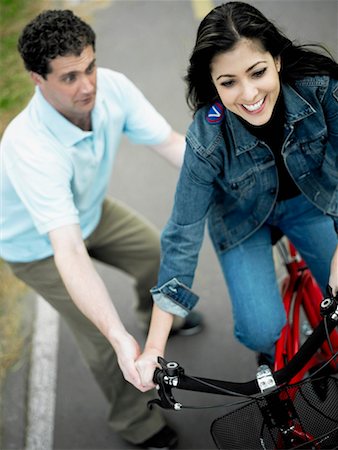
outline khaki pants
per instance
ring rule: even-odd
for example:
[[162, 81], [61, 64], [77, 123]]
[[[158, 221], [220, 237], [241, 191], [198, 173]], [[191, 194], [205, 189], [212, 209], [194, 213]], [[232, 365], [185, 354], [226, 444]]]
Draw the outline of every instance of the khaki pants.
[[[70, 298], [56, 268], [53, 256], [43, 260], [27, 263], [9, 263], [14, 274], [37, 292], [56, 309], [71, 329], [88, 365], [109, 402], [111, 407], [109, 421], [113, 429], [130, 442], [140, 443], [161, 429], [164, 424], [164, 420], [156, 408], [150, 411], [146, 406], [149, 399], [156, 397], [156, 393], [142, 393], [125, 381], [119, 368], [116, 356], [110, 344], [90, 321], [79, 311]], [[152, 300], [148, 290], [156, 283], [159, 261], [159, 239], [158, 232], [150, 224], [120, 203], [114, 200], [105, 200], [101, 219], [96, 229], [86, 241], [86, 246], [91, 257], [115, 267], [131, 275], [135, 280], [135, 288], [137, 296], [136, 310], [141, 326], [146, 327], [149, 321], [152, 305]]]

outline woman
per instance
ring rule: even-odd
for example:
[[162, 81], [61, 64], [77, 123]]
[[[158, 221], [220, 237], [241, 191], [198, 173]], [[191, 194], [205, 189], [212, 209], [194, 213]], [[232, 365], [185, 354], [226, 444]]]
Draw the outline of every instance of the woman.
[[338, 293], [338, 65], [318, 47], [312, 50], [302, 46], [297, 46], [287, 38], [253, 6], [239, 2], [229, 2], [212, 10], [200, 24], [186, 79], [188, 86], [187, 101], [194, 111], [194, 120], [187, 133], [186, 156], [177, 187], [173, 212], [162, 234], [162, 259], [157, 287], [151, 291], [155, 302], [151, 325], [144, 352], [136, 363], [145, 387], [153, 388], [152, 377], [158, 355], [163, 355], [173, 315], [185, 316], [199, 299], [190, 289], [193, 279], [206, 221], [229, 291], [232, 303], [236, 337], [246, 346], [272, 360], [274, 355], [274, 347], [286, 320], [273, 263], [272, 240], [277, 230], [290, 238], [307, 263], [323, 291], [328, 283]]

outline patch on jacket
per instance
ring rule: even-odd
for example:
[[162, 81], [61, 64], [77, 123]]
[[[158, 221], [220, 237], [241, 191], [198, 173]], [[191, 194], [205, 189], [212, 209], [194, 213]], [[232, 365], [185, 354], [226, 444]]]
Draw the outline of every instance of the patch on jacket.
[[211, 106], [206, 117], [207, 122], [211, 124], [216, 124], [220, 123], [223, 119], [224, 115], [224, 108], [222, 104], [218, 102], [215, 103], [215, 104]]

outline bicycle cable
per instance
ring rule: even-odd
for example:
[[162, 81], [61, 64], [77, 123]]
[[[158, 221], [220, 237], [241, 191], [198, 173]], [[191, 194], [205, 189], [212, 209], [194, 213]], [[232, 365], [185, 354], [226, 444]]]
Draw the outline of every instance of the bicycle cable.
[[230, 396], [239, 397], [243, 397], [249, 399], [256, 399], [257, 397], [256, 395], [242, 394], [238, 392], [229, 390], [213, 384], [190, 375], [185, 375], [185, 377], [201, 384], [212, 388], [213, 389], [217, 390], [222, 393]]
[[[182, 405], [182, 409], [210, 409], [222, 407], [230, 407], [239, 405], [243, 405], [248, 403], [252, 400], [258, 399], [263, 394], [251, 395], [247, 394], [243, 394], [220, 387], [213, 384], [189, 375], [185, 375], [187, 379], [190, 379], [196, 382], [201, 384], [212, 388], [217, 390], [221, 393], [236, 397], [243, 397], [247, 399], [247, 400], [240, 401], [231, 403], [224, 403], [215, 405], [199, 406], [186, 405]], [[338, 352], [335, 352], [329, 360], [325, 362], [322, 366], [310, 375], [302, 380], [302, 382], [312, 379], [338, 356]], [[288, 383], [283, 383], [280, 387], [284, 387], [288, 385]], [[330, 338], [327, 332], [327, 337], [330, 343]]]
[[182, 404], [181, 409], [190, 409], [197, 410], [202, 409], [200, 410], [207, 409], [211, 409], [223, 407], [230, 407], [240, 405], [244, 405], [248, 404], [253, 400], [242, 400], [244, 401], [239, 401], [231, 403], [225, 403], [214, 405], [201, 406], [183, 405]]
[[199, 406], [193, 405], [195, 406], [189, 405], [182, 405], [181, 409], [210, 409], [224, 407], [230, 407], [240, 405], [244, 405], [250, 403], [251, 400], [257, 398], [249, 395], [240, 394], [214, 385], [205, 381], [199, 379], [193, 376], [184, 375], [189, 379], [194, 380], [194, 381], [212, 388], [220, 391], [220, 392], [229, 394], [229, 396], [244, 397], [248, 400], [243, 400], [231, 403], [223, 403], [215, 405]]
[[338, 351], [329, 358], [331, 359], [329, 359], [315, 371], [308, 376], [303, 379], [303, 381], [310, 379], [314, 377], [330, 364], [338, 355]]

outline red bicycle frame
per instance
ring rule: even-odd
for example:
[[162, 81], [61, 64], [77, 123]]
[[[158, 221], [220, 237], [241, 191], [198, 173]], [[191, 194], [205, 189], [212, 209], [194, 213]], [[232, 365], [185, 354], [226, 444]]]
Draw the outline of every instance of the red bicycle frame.
[[[286, 246], [288, 251], [283, 255], [285, 266], [287, 271], [287, 275], [283, 281], [281, 289], [283, 302], [287, 317], [287, 323], [283, 329], [280, 337], [276, 344], [274, 371], [282, 369], [293, 357], [298, 351], [301, 344], [301, 321], [305, 319], [313, 330], [319, 323], [321, 319], [320, 314], [320, 304], [323, 298], [323, 294], [313, 277], [310, 271], [292, 243], [287, 241]], [[325, 342], [320, 349], [301, 370], [290, 380], [290, 384], [296, 383], [302, 380], [305, 374], [312, 368], [317, 367], [330, 359], [332, 354], [329, 344]], [[313, 437], [304, 430], [300, 423], [290, 420], [290, 437], [293, 443], [292, 447], [297, 444], [310, 443], [313, 441]], [[338, 349], [338, 334], [335, 330], [330, 336], [331, 345], [335, 351]], [[283, 448], [284, 442], [284, 437], [280, 434], [278, 438], [277, 448]], [[330, 364], [333, 369], [337, 372], [337, 363], [333, 360]], [[296, 386], [291, 396], [295, 397], [298, 390]], [[314, 448], [321, 448], [319, 444], [314, 444]], [[305, 317], [301, 317], [301, 308]]]
[[[282, 284], [282, 293], [283, 301], [287, 317], [287, 322], [276, 345], [276, 354], [275, 358], [274, 371], [282, 369], [286, 364], [298, 351], [301, 344], [301, 339], [300, 324], [301, 320], [300, 313], [302, 307], [307, 321], [312, 329], [318, 325], [321, 319], [320, 314], [320, 304], [323, 298], [323, 294], [313, 277], [310, 271], [292, 243], [288, 240], [289, 259], [285, 261], [285, 266], [287, 270], [287, 275]], [[329, 360], [332, 355], [329, 344], [325, 342], [317, 353], [308, 363], [289, 383], [295, 383], [301, 380], [309, 369]], [[333, 349], [338, 350], [338, 334], [335, 330], [330, 337]], [[332, 360], [331, 365], [334, 370], [337, 370], [337, 363]]]

